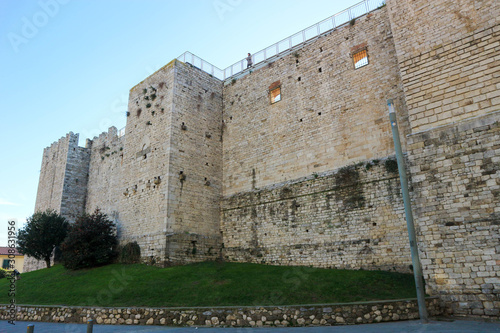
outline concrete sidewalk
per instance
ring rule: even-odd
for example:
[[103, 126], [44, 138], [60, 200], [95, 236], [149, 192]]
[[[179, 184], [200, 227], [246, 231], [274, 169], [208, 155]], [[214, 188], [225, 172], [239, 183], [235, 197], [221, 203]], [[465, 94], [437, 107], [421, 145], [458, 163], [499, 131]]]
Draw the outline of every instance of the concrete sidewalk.
[[[419, 332], [448, 333], [454, 332], [473, 333], [485, 333], [500, 332], [500, 322], [488, 322], [465, 320], [446, 319], [442, 321], [434, 320], [427, 324], [422, 324], [418, 321], [405, 321], [373, 324], [357, 325], [314, 327], [269, 328], [208, 328], [184, 327], [180, 328], [176, 327], [150, 326], [114, 325], [94, 325], [93, 333], [126, 332], [180, 332], [185, 333], [189, 332], [212, 333], [244, 333], [248, 332], [263, 333], [310, 333], [314, 332], [325, 333], [329, 332], [354, 333], [372, 333], [376, 332], [391, 333]], [[0, 333], [6, 332], [11, 333], [25, 333], [29, 324], [35, 324], [35, 333], [86, 333], [86, 324], [66, 324], [58, 323], [26, 322], [18, 321], [15, 326], [10, 324], [6, 321], [0, 321]]]

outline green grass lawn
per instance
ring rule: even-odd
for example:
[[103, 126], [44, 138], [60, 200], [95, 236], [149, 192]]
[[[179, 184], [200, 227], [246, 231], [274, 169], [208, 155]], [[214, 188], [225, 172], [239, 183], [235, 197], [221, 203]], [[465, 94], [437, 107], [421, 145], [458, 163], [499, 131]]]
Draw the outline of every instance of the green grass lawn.
[[[243, 263], [228, 263], [207, 262], [167, 268], [160, 268], [137, 264], [131, 265], [115, 264], [87, 270], [69, 271], [59, 265], [50, 268], [22, 274], [16, 286], [16, 304], [47, 305], [114, 306], [146, 306], [155, 307], [178, 306], [210, 306], [281, 305], [350, 302], [407, 298], [415, 298], [416, 294], [413, 275], [379, 271], [350, 270], [335, 270], [300, 267], [273, 266]], [[5, 304], [11, 300], [7, 297], [8, 283], [7, 279], [1, 279], [0, 284], [0, 303]]]

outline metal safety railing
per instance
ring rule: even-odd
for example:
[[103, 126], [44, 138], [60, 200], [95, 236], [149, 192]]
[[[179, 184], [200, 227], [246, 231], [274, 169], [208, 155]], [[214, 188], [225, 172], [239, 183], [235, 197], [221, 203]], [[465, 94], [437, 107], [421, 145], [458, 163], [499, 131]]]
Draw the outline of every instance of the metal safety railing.
[[187, 51], [180, 56], [176, 59], [183, 62], [188, 63], [208, 73], [213, 76], [222, 80], [225, 79], [224, 75], [224, 71], [188, 51]]
[[[384, 5], [385, 1], [379, 0], [364, 0], [313, 25], [278, 42], [264, 49], [257, 52], [252, 55], [253, 67], [263, 62], [276, 59], [287, 54], [292, 50], [300, 47], [328, 32], [341, 26], [347, 24], [353, 20], [368, 13], [373, 10]], [[245, 58], [222, 70], [190, 52], [185, 52], [176, 59], [192, 65], [204, 71], [221, 80], [227, 80], [247, 69], [247, 60]]]

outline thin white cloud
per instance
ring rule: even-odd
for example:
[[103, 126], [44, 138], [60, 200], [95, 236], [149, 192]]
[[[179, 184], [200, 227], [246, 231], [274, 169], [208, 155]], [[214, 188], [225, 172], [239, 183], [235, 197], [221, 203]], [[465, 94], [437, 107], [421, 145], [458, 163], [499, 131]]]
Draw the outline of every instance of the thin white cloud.
[[0, 199], [0, 205], [15, 206], [19, 206], [21, 205], [11, 202], [7, 201], [1, 198]]

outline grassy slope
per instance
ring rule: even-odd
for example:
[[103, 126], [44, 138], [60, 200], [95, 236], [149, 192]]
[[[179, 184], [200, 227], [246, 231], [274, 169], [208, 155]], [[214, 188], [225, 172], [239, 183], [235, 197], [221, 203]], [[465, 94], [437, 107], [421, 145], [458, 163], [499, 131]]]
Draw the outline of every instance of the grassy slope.
[[[50, 305], [55, 304], [97, 306], [146, 306], [157, 307], [168, 306], [277, 305], [346, 302], [406, 298], [413, 298], [416, 294], [412, 275], [377, 271], [359, 271], [333, 270], [298, 267], [273, 266], [239, 263], [223, 263], [208, 262], [191, 265], [163, 268], [159, 268], [143, 265], [124, 265], [116, 264], [87, 270], [69, 271], [58, 265], [51, 268], [23, 274], [16, 287], [16, 304]], [[0, 286], [0, 303], [5, 304], [9, 302], [7, 295], [7, 279], [1, 279]]]

